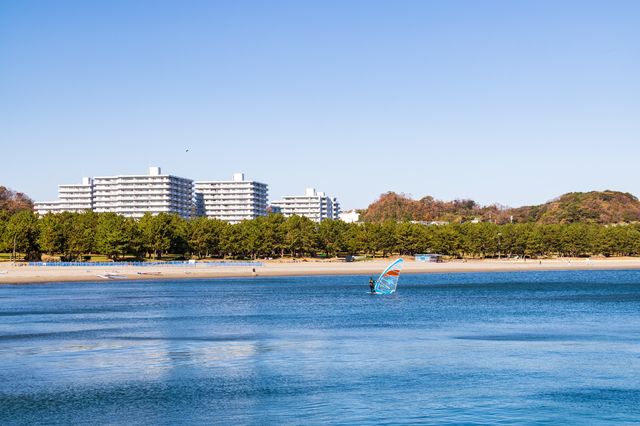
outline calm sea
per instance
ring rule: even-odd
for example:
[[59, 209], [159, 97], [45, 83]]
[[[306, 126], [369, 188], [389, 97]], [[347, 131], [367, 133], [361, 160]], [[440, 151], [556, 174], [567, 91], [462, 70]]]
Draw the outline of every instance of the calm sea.
[[368, 294], [368, 276], [349, 276], [163, 281], [134, 281], [6, 286], [0, 286], [0, 425], [48, 424], [134, 424], [145, 425], [182, 424], [359, 424], [625, 424], [640, 422], [640, 271], [584, 271], [580, 272], [546, 272], [401, 275], [397, 293], [389, 296]]

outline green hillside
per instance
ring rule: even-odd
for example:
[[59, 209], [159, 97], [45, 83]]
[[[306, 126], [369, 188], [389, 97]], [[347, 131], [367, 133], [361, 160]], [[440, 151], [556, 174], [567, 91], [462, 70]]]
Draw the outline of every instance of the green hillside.
[[510, 213], [521, 222], [534, 222], [540, 224], [548, 224], [582, 222], [603, 224], [640, 222], [640, 201], [631, 194], [607, 190], [582, 193], [578, 192], [565, 194], [558, 198], [537, 206], [529, 206], [511, 209]]
[[391, 192], [382, 195], [363, 212], [362, 221], [381, 223], [388, 219], [399, 221], [422, 221], [465, 222], [476, 218], [481, 221], [502, 224], [512, 222], [517, 223], [558, 224], [566, 224], [577, 222], [605, 224], [639, 222], [640, 218], [640, 202], [633, 194], [607, 190], [584, 193], [577, 192], [565, 194], [544, 204], [514, 208], [507, 208], [500, 205], [480, 206], [474, 201], [468, 199], [445, 202], [428, 196], [418, 200], [414, 200], [404, 194]]

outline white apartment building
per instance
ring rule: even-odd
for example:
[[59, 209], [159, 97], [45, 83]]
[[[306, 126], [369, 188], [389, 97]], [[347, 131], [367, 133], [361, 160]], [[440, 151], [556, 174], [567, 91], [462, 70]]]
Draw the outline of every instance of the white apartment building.
[[345, 222], [348, 223], [355, 223], [359, 221], [359, 219], [360, 213], [356, 212], [355, 209], [347, 212], [343, 212], [339, 213], [339, 218]]
[[35, 202], [35, 208], [36, 212], [43, 215], [49, 212], [53, 213], [70, 212], [80, 212], [93, 209], [93, 196], [94, 188], [93, 179], [84, 176], [82, 184], [63, 185], [59, 185], [59, 200], [50, 202]]
[[35, 212], [42, 216], [48, 213], [60, 213], [61, 211], [60, 205], [60, 201], [52, 201], [48, 202], [34, 202], [34, 208]]
[[162, 175], [160, 167], [150, 167], [147, 175], [124, 175], [109, 177], [94, 177], [94, 211], [99, 212], [112, 212], [129, 217], [141, 217], [148, 212], [155, 215], [161, 212], [169, 214], [177, 213], [181, 218], [190, 218], [194, 217], [193, 188], [193, 180], [169, 175]]
[[287, 218], [295, 214], [299, 216], [305, 216], [318, 223], [326, 219], [339, 219], [339, 204], [336, 198], [326, 196], [324, 192], [316, 192], [314, 188], [305, 189], [305, 196], [283, 196], [282, 200], [271, 202], [272, 205], [281, 209], [282, 214]]
[[266, 184], [254, 181], [245, 181], [243, 173], [235, 173], [231, 181], [208, 181], [195, 182], [196, 211], [198, 216], [202, 216], [224, 220], [232, 224], [238, 223], [245, 219], [250, 219], [267, 215], [267, 196], [268, 190]]

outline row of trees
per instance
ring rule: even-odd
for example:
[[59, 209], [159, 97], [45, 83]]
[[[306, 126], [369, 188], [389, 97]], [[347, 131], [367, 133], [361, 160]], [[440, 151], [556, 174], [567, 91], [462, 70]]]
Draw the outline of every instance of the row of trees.
[[139, 219], [128, 218], [112, 213], [97, 212], [49, 214], [42, 217], [28, 211], [22, 211], [13, 215], [0, 211], [0, 252], [24, 252], [28, 258], [36, 258], [39, 253], [59, 254], [67, 260], [76, 260], [87, 254], [102, 254], [114, 259], [130, 255], [158, 259], [168, 253], [191, 257], [249, 258], [323, 255], [331, 257], [338, 254], [363, 254], [371, 256], [386, 256], [391, 253], [402, 255], [435, 252], [450, 256], [495, 257], [499, 251], [504, 255], [534, 256], [627, 255], [640, 254], [640, 223], [626, 226], [605, 226], [584, 223], [537, 225], [531, 223], [499, 225], [490, 223], [464, 224], [455, 223], [443, 226], [428, 226], [391, 220], [381, 223], [348, 224], [342, 221], [325, 220], [318, 225], [305, 217], [293, 216], [287, 219], [280, 214], [248, 220], [232, 225], [219, 220], [202, 218], [187, 220], [175, 215], [160, 214], [155, 216], [148, 214]]

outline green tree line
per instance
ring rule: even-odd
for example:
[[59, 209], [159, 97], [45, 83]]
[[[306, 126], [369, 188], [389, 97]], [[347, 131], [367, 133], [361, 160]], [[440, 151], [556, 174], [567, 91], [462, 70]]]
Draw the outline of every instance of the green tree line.
[[486, 222], [429, 226], [415, 223], [387, 220], [382, 223], [349, 224], [339, 220], [326, 220], [318, 224], [305, 217], [295, 216], [287, 218], [277, 214], [232, 224], [215, 219], [200, 218], [188, 220], [162, 213], [154, 216], [147, 214], [139, 219], [123, 217], [114, 213], [97, 213], [93, 212], [48, 214], [41, 217], [29, 211], [22, 211], [12, 215], [0, 211], [0, 252], [18, 252], [33, 260], [40, 254], [57, 254], [67, 260], [78, 260], [89, 254], [102, 254], [114, 259], [126, 256], [159, 259], [168, 253], [189, 258], [233, 258], [254, 259], [266, 257], [303, 256], [362, 254], [369, 256], [412, 255], [429, 252], [458, 257], [497, 257], [499, 250], [502, 255], [514, 255], [531, 257], [604, 255], [609, 256], [640, 255], [640, 223], [621, 226], [608, 226], [586, 223], [539, 225], [531, 223], [498, 225]]

